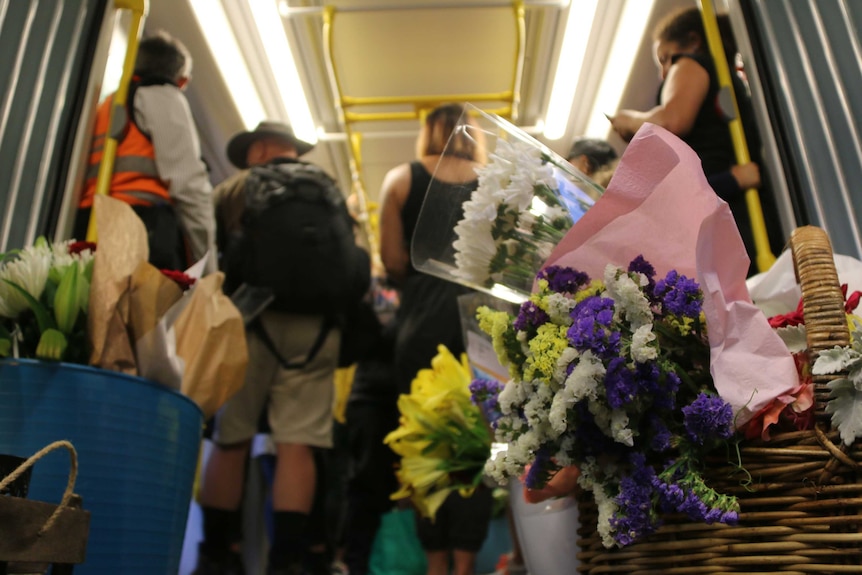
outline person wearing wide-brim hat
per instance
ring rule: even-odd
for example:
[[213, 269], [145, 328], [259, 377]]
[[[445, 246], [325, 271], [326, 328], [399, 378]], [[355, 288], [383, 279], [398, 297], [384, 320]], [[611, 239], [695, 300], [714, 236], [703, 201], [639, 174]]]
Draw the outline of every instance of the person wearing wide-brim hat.
[[[247, 331], [248, 364], [245, 385], [225, 402], [215, 419], [212, 431], [213, 447], [204, 466], [198, 499], [203, 515], [203, 538], [199, 546], [198, 563], [194, 575], [244, 573], [240, 548], [242, 517], [240, 505], [246, 485], [245, 471], [252, 441], [259, 429], [261, 413], [265, 411], [277, 457], [272, 486], [272, 531], [267, 562], [267, 575], [307, 572], [299, 565], [320, 565], [326, 558], [310, 549], [310, 528], [318, 471], [313, 450], [332, 448], [332, 408], [335, 390], [333, 383], [338, 360], [341, 336], [339, 329], [330, 329], [321, 314], [264, 309]], [[238, 261], [259, 256], [242, 252], [243, 243], [234, 243], [248, 231], [244, 214], [249, 191], [246, 184], [274, 177], [270, 174], [290, 164], [309, 164], [297, 158], [314, 147], [298, 138], [288, 125], [266, 120], [250, 131], [240, 132], [227, 143], [227, 157], [240, 170], [212, 189], [222, 267], [226, 272], [223, 290], [231, 295], [242, 280]], [[277, 249], [295, 252], [307, 249], [298, 236], [294, 243], [277, 243]], [[308, 359], [283, 370], [282, 358]], [[345, 219], [350, 217], [342, 204]]]
[[[233, 165], [241, 169], [246, 169], [255, 164], [264, 162], [249, 159], [248, 155], [253, 145], [258, 142], [271, 142], [282, 147], [287, 146], [295, 148], [297, 157], [302, 156], [312, 150], [314, 145], [297, 138], [291, 126], [280, 122], [272, 121], [262, 121], [251, 131], [244, 131], [237, 134], [230, 140], [227, 146], [227, 156]], [[269, 156], [272, 152], [262, 152], [261, 155]]]

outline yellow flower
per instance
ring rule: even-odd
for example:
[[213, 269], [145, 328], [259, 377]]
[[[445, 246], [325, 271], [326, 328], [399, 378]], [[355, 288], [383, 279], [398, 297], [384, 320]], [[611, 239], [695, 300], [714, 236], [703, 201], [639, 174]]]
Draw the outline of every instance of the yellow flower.
[[470, 489], [473, 485], [466, 484], [465, 479], [455, 480], [450, 476], [450, 470], [465, 472], [468, 479], [478, 477], [490, 452], [490, 436], [476, 406], [472, 404], [469, 388], [471, 373], [465, 354], [458, 360], [443, 346], [439, 346], [430, 368], [420, 370], [411, 384], [411, 394], [399, 396], [398, 405], [401, 415], [398, 428], [388, 434], [383, 442], [402, 458], [396, 474], [401, 488], [391, 495], [392, 499], [411, 498], [418, 511], [427, 517], [433, 518], [437, 510], [450, 492], [456, 489]]
[[559, 358], [568, 347], [567, 332], [568, 327], [546, 322], [537, 329], [537, 335], [529, 341], [529, 347], [531, 354], [527, 359], [524, 370], [524, 379], [528, 381], [539, 378], [545, 381], [550, 381], [554, 374]]

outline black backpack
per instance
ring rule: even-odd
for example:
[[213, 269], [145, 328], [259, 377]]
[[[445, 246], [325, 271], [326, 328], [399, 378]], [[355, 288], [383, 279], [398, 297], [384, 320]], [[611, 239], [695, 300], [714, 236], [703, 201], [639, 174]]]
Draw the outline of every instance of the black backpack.
[[[325, 316], [324, 329], [306, 361], [301, 364], [288, 364], [279, 357], [285, 367], [301, 367], [313, 358], [331, 327], [343, 327], [345, 319], [359, 304], [370, 284], [370, 262], [368, 254], [355, 243], [353, 228], [354, 222], [347, 209], [344, 198], [335, 181], [318, 166], [300, 161], [288, 161], [252, 167], [244, 184], [244, 207], [241, 233], [231, 239], [228, 249], [226, 271], [226, 289], [234, 289], [242, 285], [271, 291], [273, 298], [269, 308], [284, 312]], [[252, 320], [249, 326], [263, 332], [259, 322]], [[263, 333], [265, 343], [269, 338]], [[267, 346], [274, 351], [270, 341]]]

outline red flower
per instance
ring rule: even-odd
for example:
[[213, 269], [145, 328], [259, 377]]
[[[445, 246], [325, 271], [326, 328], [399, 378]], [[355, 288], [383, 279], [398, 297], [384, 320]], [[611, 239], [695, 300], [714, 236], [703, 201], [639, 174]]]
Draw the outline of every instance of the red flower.
[[69, 244], [68, 249], [68, 254], [73, 255], [78, 254], [88, 250], [95, 253], [97, 244], [93, 242], [85, 241], [76, 241]]
[[856, 291], [848, 297], [847, 294], [848, 288], [848, 284], [842, 284], [841, 287], [845, 300], [845, 314], [852, 314], [853, 312], [858, 306], [862, 297], [862, 292]]
[[174, 270], [161, 269], [162, 274], [174, 281], [180, 286], [183, 291], [188, 290], [195, 283], [196, 279], [182, 272]]

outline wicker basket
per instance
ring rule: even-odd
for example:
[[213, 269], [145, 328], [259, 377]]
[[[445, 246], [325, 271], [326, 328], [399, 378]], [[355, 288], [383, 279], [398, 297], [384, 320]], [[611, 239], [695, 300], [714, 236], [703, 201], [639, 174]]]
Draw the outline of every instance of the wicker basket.
[[[692, 523], [686, 516], [666, 516], [663, 527], [643, 541], [620, 549], [606, 550], [595, 530], [597, 511], [590, 493], [581, 494], [579, 501], [581, 527], [579, 531], [580, 573], [591, 574], [619, 573], [645, 575], [740, 573], [862, 573], [862, 479], [859, 472], [862, 450], [859, 441], [847, 450], [841, 449], [837, 432], [831, 432], [824, 408], [828, 393], [826, 383], [835, 376], [815, 378], [817, 430], [775, 434], [770, 442], [746, 441], [741, 448], [742, 464], [752, 479], [720, 458], [709, 470], [707, 482], [720, 492], [736, 495], [741, 506], [738, 525]], [[802, 292], [808, 342], [813, 358], [818, 350], [850, 344], [843, 298], [833, 260], [831, 243], [823, 230], [808, 225], [793, 231], [791, 245], [796, 273]]]

